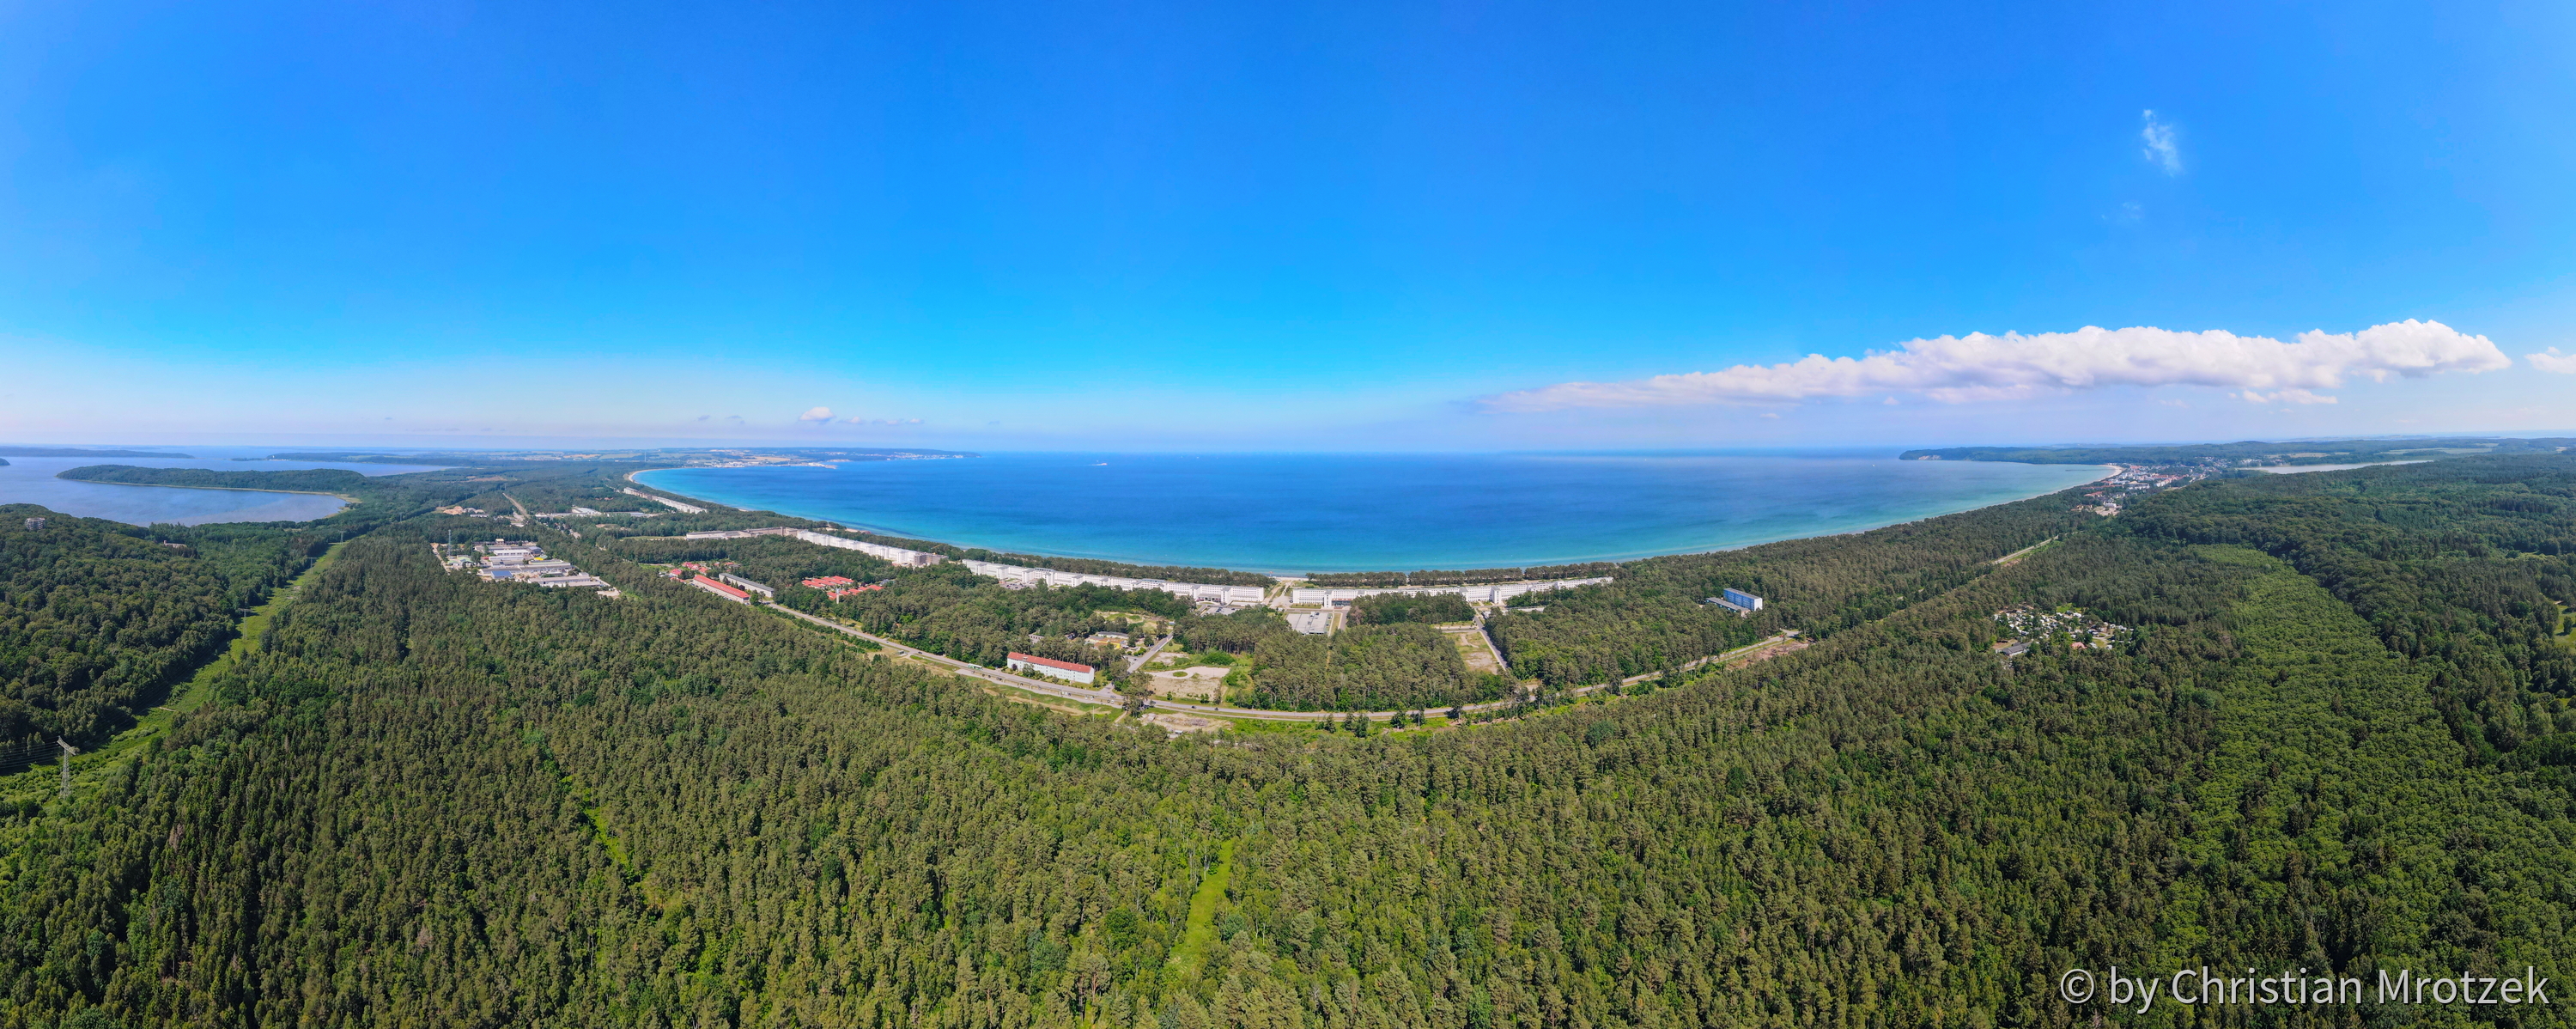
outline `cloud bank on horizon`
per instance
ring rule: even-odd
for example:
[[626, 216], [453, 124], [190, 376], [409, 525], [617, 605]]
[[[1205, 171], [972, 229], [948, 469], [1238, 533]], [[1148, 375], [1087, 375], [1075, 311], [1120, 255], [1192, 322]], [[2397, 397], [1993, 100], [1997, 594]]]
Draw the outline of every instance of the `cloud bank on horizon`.
[[[2145, 327], [2106, 329], [2090, 326], [2071, 332], [1948, 335], [1904, 342], [1899, 350], [1832, 359], [1815, 353], [1795, 362], [1663, 375], [1618, 383], [1570, 382], [1483, 398], [1482, 407], [1494, 412], [1535, 412], [1582, 408], [1630, 408], [1683, 405], [1784, 403], [1882, 393], [1912, 393], [1947, 403], [2019, 399], [2047, 393], [2112, 387], [2202, 386], [2237, 390], [2236, 397], [2255, 403], [2333, 404], [2335, 398], [2313, 391], [2341, 387], [2349, 378], [2422, 378], [2446, 372], [2485, 372], [2509, 367], [2513, 362], [2488, 338], [2459, 332], [2439, 322], [2409, 319], [2340, 335], [2311, 330], [2290, 342], [2217, 330], [2194, 332]], [[2552, 361], [2576, 365], [2576, 356], [2529, 355], [2533, 366], [2556, 371]]]

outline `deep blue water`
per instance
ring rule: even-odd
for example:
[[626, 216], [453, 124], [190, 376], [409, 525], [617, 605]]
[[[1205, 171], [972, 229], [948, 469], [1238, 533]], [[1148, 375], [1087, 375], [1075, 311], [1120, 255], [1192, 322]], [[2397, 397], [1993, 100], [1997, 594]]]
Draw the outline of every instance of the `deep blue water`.
[[1867, 454], [1695, 455], [1104, 455], [1023, 452], [964, 459], [856, 462], [827, 467], [685, 468], [642, 473], [641, 481], [676, 493], [910, 537], [1018, 552], [1285, 573], [1523, 566], [1706, 551], [1894, 524], [2056, 491], [2106, 474], [2100, 466], [1898, 461], [1878, 450]]
[[5, 457], [11, 464], [0, 468], [0, 503], [34, 503], [68, 515], [103, 518], [132, 524], [297, 521], [328, 517], [346, 505], [332, 496], [236, 490], [179, 488], [71, 481], [53, 478], [58, 471], [98, 464], [268, 471], [342, 467], [373, 476], [428, 470], [434, 466], [281, 461], [234, 461], [234, 457], [259, 457], [291, 447], [171, 447], [191, 458], [89, 457]]

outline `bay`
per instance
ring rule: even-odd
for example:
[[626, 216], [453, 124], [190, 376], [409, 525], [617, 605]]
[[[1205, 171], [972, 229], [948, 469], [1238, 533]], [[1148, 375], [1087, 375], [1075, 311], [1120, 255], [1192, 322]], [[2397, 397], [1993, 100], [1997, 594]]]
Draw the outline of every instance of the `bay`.
[[2105, 466], [1895, 460], [1886, 450], [1790, 453], [1414, 454], [1410, 455], [1006, 453], [959, 459], [852, 462], [829, 465], [667, 469], [641, 473], [638, 480], [664, 490], [747, 509], [769, 510], [895, 535], [1005, 551], [1133, 562], [1218, 567], [1290, 575], [1311, 572], [1528, 566], [1711, 551], [1785, 539], [1859, 531], [2049, 493], [2107, 475]]
[[168, 523], [190, 525], [224, 522], [308, 521], [335, 514], [347, 504], [334, 496], [314, 494], [84, 482], [54, 478], [59, 471], [93, 465], [202, 468], [226, 471], [268, 471], [339, 468], [376, 476], [431, 470], [437, 466], [233, 459], [262, 458], [280, 447], [191, 446], [171, 449], [188, 457], [6, 457], [9, 465], [0, 468], [0, 503], [33, 503], [67, 515], [102, 518], [137, 525]]

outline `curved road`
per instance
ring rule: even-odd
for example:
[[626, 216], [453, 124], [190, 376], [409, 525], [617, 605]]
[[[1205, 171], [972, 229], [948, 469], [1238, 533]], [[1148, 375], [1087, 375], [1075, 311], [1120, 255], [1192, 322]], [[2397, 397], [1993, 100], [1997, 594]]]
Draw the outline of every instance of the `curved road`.
[[[1127, 698], [1112, 691], [1016, 675], [948, 658], [796, 610], [772, 604], [763, 605], [819, 626], [873, 642], [895, 653], [912, 657], [963, 675], [1063, 699], [1114, 707], [1122, 706]], [[1151, 704], [1156, 710], [1223, 717], [1294, 721], [1322, 721], [1341, 718], [1344, 712], [1302, 712], [1235, 708], [1217, 704], [1187, 704], [1158, 699]], [[1704, 665], [1752, 655], [1796, 637], [1796, 630], [1789, 630], [1750, 645], [1689, 662], [1674, 671], [1684, 671]], [[1506, 700], [1465, 706], [1470, 713], [1503, 709], [1514, 702]], [[1578, 696], [1606, 689], [1607, 683], [1564, 691], [1558, 696]], [[1661, 672], [1628, 677], [1618, 684], [1625, 687], [1661, 677]], [[1404, 712], [1390, 710], [1365, 713], [1373, 720], [1384, 721]]]

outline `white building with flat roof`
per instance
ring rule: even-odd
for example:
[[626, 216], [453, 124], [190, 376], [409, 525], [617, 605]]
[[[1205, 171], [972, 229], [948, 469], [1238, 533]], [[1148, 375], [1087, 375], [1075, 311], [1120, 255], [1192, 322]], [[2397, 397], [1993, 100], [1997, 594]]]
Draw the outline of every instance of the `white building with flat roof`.
[[705, 508], [688, 504], [666, 497], [651, 494], [629, 487], [621, 491], [626, 494], [658, 502], [683, 513], [697, 514], [705, 512]]
[[850, 539], [811, 530], [795, 530], [795, 538], [818, 545], [861, 552], [906, 567], [924, 567], [941, 563], [947, 559], [939, 554]]
[[769, 586], [732, 573], [719, 573], [719, 579], [746, 591], [771, 598], [775, 598], [775, 589]]
[[1006, 666], [1013, 672], [1064, 680], [1090, 685], [1095, 682], [1096, 669], [1092, 666], [1009, 651], [1006, 656]]
[[1453, 593], [1474, 604], [1502, 604], [1527, 594], [1608, 583], [1613, 580], [1607, 576], [1580, 579], [1544, 580], [1458, 586], [1396, 587], [1388, 588], [1328, 587], [1306, 587], [1293, 590], [1290, 599], [1293, 605], [1343, 605], [1365, 596], [1392, 595], [1424, 596]]
[[999, 579], [1007, 586], [1016, 584], [1022, 586], [1044, 585], [1062, 587], [1093, 585], [1125, 590], [1153, 590], [1169, 593], [1187, 600], [1234, 606], [1250, 606], [1260, 604], [1267, 591], [1259, 586], [1207, 584], [1078, 573], [989, 562], [969, 559], [962, 562], [975, 574]]

